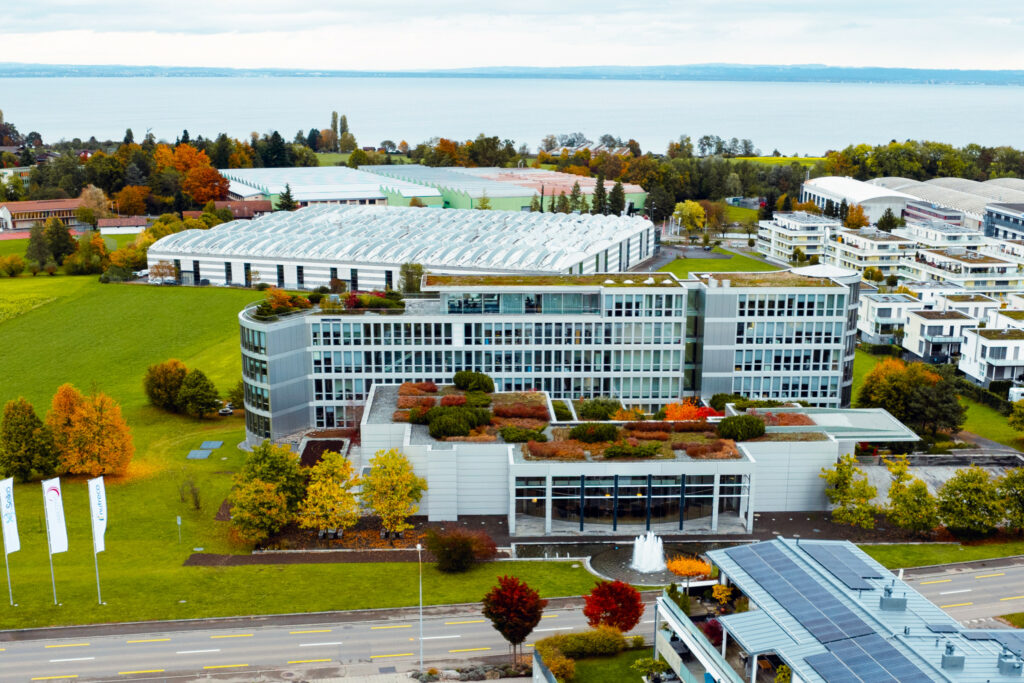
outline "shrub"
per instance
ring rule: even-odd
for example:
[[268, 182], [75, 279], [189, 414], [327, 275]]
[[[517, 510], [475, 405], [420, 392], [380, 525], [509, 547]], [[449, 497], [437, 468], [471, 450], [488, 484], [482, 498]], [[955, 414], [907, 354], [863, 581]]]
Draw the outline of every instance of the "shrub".
[[483, 373], [463, 370], [455, 373], [453, 378], [453, 382], [456, 387], [465, 391], [480, 391], [486, 393], [493, 393], [494, 389], [494, 382], [489, 376]]
[[606, 626], [599, 626], [588, 631], [577, 633], [559, 634], [538, 640], [535, 645], [535, 649], [547, 663], [548, 657], [556, 657], [560, 655], [572, 659], [614, 655], [626, 649], [626, 638], [616, 629]]
[[689, 615], [690, 604], [689, 595], [684, 592], [680, 592], [675, 582], [670, 584], [667, 593], [668, 597], [682, 610], [684, 614]]
[[658, 432], [633, 432], [627, 429], [626, 434], [628, 437], [637, 438], [648, 440], [664, 441], [668, 441], [671, 437], [670, 433], [664, 431]]
[[485, 408], [491, 405], [491, 397], [485, 393], [480, 391], [470, 391], [465, 396], [465, 403], [468, 407], [479, 408]]
[[568, 421], [572, 420], [572, 415], [568, 407], [564, 401], [560, 400], [551, 401], [554, 409], [556, 421]]
[[724, 411], [726, 404], [735, 402], [744, 399], [743, 395], [730, 393], [717, 393], [712, 396], [709, 402], [710, 406], [717, 411], [721, 412]]
[[392, 421], [400, 423], [406, 423], [410, 422], [410, 411], [406, 410], [395, 410], [392, 415]]
[[307, 296], [308, 301], [313, 305], [318, 305], [323, 298], [323, 294], [314, 291]]
[[613, 441], [617, 438], [619, 430], [615, 425], [607, 424], [582, 424], [572, 428], [569, 433], [569, 438], [586, 443], [593, 443]]
[[668, 427], [662, 423], [657, 421], [642, 421], [640, 422], [632, 422], [624, 425], [624, 428], [632, 431], [641, 432], [664, 432]]
[[507, 443], [545, 442], [547, 441], [547, 436], [542, 431], [529, 429], [513, 426], [505, 426], [500, 429], [501, 438]]
[[739, 415], [726, 418], [719, 422], [716, 431], [719, 436], [726, 439], [731, 439], [735, 441], [744, 441], [756, 438], [762, 436], [765, 432], [765, 425], [763, 421], [757, 417], [752, 415]]
[[444, 414], [428, 422], [429, 428], [429, 433], [432, 438], [439, 439], [456, 436], [468, 436], [472, 428], [462, 416], [455, 414]]
[[553, 676], [559, 681], [571, 681], [575, 676], [575, 661], [562, 655], [551, 655], [553, 656], [543, 658], [545, 664]]
[[815, 424], [813, 420], [807, 415], [802, 413], [771, 413], [773, 412], [757, 413], [752, 410], [749, 414], [754, 415], [762, 419], [766, 425], [779, 426], [810, 426]]
[[605, 458], [649, 458], [658, 455], [661, 451], [660, 444], [631, 444], [621, 441], [606, 447], [603, 453]]
[[609, 420], [622, 406], [618, 400], [603, 398], [596, 398], [582, 401], [577, 410], [577, 414], [581, 419], [594, 420]]
[[428, 532], [425, 544], [428, 551], [434, 556], [438, 570], [448, 573], [459, 573], [467, 571], [477, 562], [492, 560], [497, 554], [497, 549], [493, 540], [484, 532], [456, 528], [439, 534], [432, 529]]
[[414, 408], [409, 411], [408, 421], [413, 424], [425, 425], [429, 423], [427, 416], [429, 411], [421, 408]]
[[721, 645], [723, 634], [723, 628], [717, 619], [711, 619], [700, 624], [701, 630], [711, 643], [713, 646], [717, 647]]
[[427, 411], [426, 416], [426, 420], [428, 424], [445, 415], [455, 415], [466, 421], [470, 428], [474, 428], [484, 426], [490, 424], [492, 417], [491, 413], [485, 409], [477, 408], [471, 408], [464, 406], [453, 406], [451, 407], [434, 407]]
[[182, 385], [188, 372], [187, 368], [181, 361], [172, 358], [164, 362], [149, 366], [144, 377], [144, 390], [150, 403], [155, 407], [172, 412], [179, 412], [181, 407], [178, 401], [178, 396]]
[[545, 458], [565, 460], [584, 460], [584, 455], [583, 450], [579, 443], [559, 441], [548, 443], [532, 441], [527, 443], [527, 449], [530, 455], [537, 458]]
[[414, 396], [432, 393], [436, 393], [438, 389], [436, 384], [430, 380], [426, 382], [406, 382], [400, 385], [399, 390], [399, 395]]
[[496, 405], [493, 410], [495, 416], [511, 418], [529, 418], [546, 420], [551, 419], [546, 406], [542, 404], [532, 403], [514, 403], [510, 404]]
[[1009, 380], [994, 380], [989, 383], [988, 391], [1003, 399], [1007, 399], [1009, 389], [1013, 386], [1013, 382]]
[[395, 406], [400, 409], [422, 408], [429, 409], [435, 405], [435, 400], [433, 397], [413, 396], [408, 395], [404, 396], [399, 395]]
[[465, 396], [457, 395], [448, 395], [442, 397], [441, 400], [440, 405], [444, 407], [448, 407], [465, 405], [467, 401]]

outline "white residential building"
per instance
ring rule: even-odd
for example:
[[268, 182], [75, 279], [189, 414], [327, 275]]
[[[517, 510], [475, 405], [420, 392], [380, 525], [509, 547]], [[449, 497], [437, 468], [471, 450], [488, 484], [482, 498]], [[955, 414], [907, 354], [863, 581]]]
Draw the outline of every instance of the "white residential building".
[[925, 281], [902, 281], [899, 288], [910, 291], [922, 304], [921, 308], [929, 310], [936, 307], [938, 298], [945, 295], [967, 293], [963, 287], [955, 284], [933, 280]]
[[966, 330], [958, 367], [962, 371], [973, 381], [987, 387], [991, 381], [1024, 381], [1024, 330], [1017, 327], [1000, 329], [978, 328]]
[[849, 177], [825, 176], [804, 181], [801, 191], [800, 202], [812, 201], [823, 210], [830, 201], [838, 208], [844, 200], [849, 207], [855, 204], [862, 206], [871, 223], [877, 223], [887, 209], [891, 210], [896, 217], [900, 217], [908, 202], [917, 199], [911, 195], [857, 180]]
[[919, 358], [931, 363], [943, 363], [958, 356], [963, 342], [965, 330], [977, 327], [978, 321], [971, 317], [958, 311], [917, 310], [908, 312], [907, 321], [904, 328], [905, 332], [902, 342], [903, 347]]
[[840, 221], [804, 212], [800, 211], [789, 213], [775, 213], [771, 220], [759, 221], [757, 240], [757, 249], [760, 254], [773, 261], [786, 265], [793, 260], [794, 251], [799, 247], [807, 257], [818, 256], [820, 260], [824, 255], [824, 247], [830, 230], [837, 230], [843, 226]]
[[908, 220], [906, 226], [893, 229], [894, 234], [917, 243], [921, 248], [932, 249], [962, 248], [969, 251], [976, 250], [983, 246], [992, 242], [979, 231], [946, 222], [936, 220], [924, 222]]
[[1024, 308], [1019, 309], [998, 309], [989, 311], [988, 316], [986, 320], [988, 328], [997, 329], [1024, 329]]
[[839, 267], [854, 270], [862, 274], [868, 268], [877, 268], [884, 276], [897, 275], [900, 257], [915, 249], [916, 244], [912, 241], [891, 233], [870, 228], [856, 230], [842, 229], [833, 232], [825, 246], [825, 261]]
[[1002, 296], [1007, 293], [1024, 290], [1024, 275], [1016, 263], [977, 252], [955, 249], [945, 250], [919, 250], [915, 255], [902, 257], [900, 265], [900, 276], [912, 280], [931, 280], [960, 286], [969, 292], [978, 292], [995, 296]]
[[923, 304], [917, 299], [905, 294], [861, 294], [857, 328], [862, 341], [872, 344], [890, 344], [897, 343], [902, 339], [907, 319], [907, 315], [910, 310], [922, 310], [930, 308], [930, 304]]
[[947, 294], [938, 296], [935, 309], [942, 311], [958, 311], [967, 315], [978, 321], [986, 321], [992, 311], [998, 311], [1001, 305], [999, 301], [986, 295], [975, 293], [964, 293], [962, 294]]

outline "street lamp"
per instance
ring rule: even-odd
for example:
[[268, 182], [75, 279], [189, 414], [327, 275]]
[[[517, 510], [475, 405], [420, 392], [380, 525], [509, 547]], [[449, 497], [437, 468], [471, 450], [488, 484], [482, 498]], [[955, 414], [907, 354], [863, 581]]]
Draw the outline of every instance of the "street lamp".
[[423, 597], [422, 574], [422, 561], [421, 557], [422, 545], [417, 543], [416, 548], [418, 560], [419, 578], [419, 667], [422, 672], [423, 669]]

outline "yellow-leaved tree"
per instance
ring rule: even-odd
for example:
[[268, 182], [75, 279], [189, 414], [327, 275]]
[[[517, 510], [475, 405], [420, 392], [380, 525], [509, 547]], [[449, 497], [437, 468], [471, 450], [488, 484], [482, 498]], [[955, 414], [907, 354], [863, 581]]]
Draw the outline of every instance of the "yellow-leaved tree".
[[350, 460], [338, 452], [328, 451], [323, 454], [321, 461], [311, 469], [309, 483], [306, 489], [305, 497], [300, 505], [297, 519], [300, 527], [314, 530], [335, 529], [340, 531], [352, 527], [359, 519], [359, 505], [354, 489], [359, 485], [360, 481]]
[[58, 471], [62, 473], [93, 475], [124, 473], [135, 454], [131, 432], [121, 413], [120, 406], [107, 395], [99, 392], [84, 397], [70, 383], [61, 386], [55, 396], [47, 422], [54, 434], [54, 443], [59, 455]]
[[380, 517], [382, 527], [393, 542], [394, 535], [413, 527], [406, 520], [418, 510], [418, 503], [427, 487], [426, 481], [416, 475], [409, 460], [397, 448], [384, 451], [378, 451], [370, 461], [370, 470], [363, 479], [361, 490], [362, 503]]

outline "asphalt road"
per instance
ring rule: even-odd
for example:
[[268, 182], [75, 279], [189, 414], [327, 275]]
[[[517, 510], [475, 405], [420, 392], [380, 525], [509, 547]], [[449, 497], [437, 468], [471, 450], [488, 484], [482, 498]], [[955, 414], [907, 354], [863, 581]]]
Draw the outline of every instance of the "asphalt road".
[[926, 574], [916, 574], [904, 577], [905, 581], [956, 619], [969, 626], [999, 627], [1003, 625], [991, 621], [992, 617], [1024, 611], [1024, 565], [978, 568], [953, 568]]
[[[295, 671], [298, 675], [322, 678], [342, 675], [347, 664], [372, 664], [397, 667], [399, 672], [418, 666], [420, 641], [418, 619], [414, 619], [365, 621], [299, 626], [272, 626], [244, 629], [210, 629], [65, 639], [32, 640], [0, 643], [0, 681], [124, 681], [186, 677], [220, 673], [243, 675], [260, 671]], [[434, 663], [507, 653], [507, 644], [478, 611], [463, 614], [424, 617], [422, 643], [425, 666]], [[587, 624], [579, 608], [548, 610], [527, 643], [557, 632], [584, 628]], [[652, 608], [648, 605], [637, 632], [649, 633], [653, 629]]]

